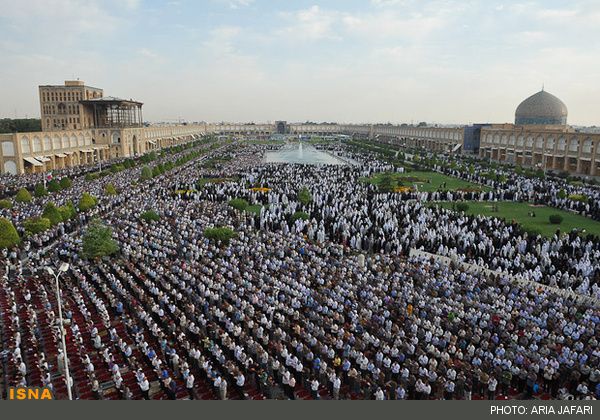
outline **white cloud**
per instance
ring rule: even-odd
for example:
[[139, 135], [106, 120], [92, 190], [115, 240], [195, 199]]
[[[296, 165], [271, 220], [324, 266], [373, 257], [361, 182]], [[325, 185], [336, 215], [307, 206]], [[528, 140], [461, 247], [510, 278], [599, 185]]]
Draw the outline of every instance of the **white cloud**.
[[230, 8], [235, 9], [239, 8], [240, 7], [245, 7], [251, 5], [256, 0], [218, 0], [222, 3], [228, 4]]
[[143, 56], [150, 58], [155, 59], [159, 57], [158, 55], [145, 48], [143, 48], [140, 50], [140, 54]]

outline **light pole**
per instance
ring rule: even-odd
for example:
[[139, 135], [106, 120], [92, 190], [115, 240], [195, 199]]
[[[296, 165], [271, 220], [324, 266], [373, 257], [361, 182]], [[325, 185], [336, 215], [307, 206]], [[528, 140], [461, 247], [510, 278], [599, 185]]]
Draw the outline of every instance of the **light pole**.
[[59, 316], [60, 328], [62, 347], [64, 357], [65, 371], [65, 375], [68, 395], [68, 399], [72, 400], [71, 380], [70, 379], [69, 365], [67, 351], [65, 340], [65, 336], [63, 328], [62, 306], [61, 301], [59, 279], [60, 275], [65, 272], [69, 269], [69, 263], [62, 263], [58, 269], [58, 273], [55, 273], [51, 267], [46, 266], [45, 269], [47, 273], [55, 277], [56, 283], [56, 293], [58, 304]]

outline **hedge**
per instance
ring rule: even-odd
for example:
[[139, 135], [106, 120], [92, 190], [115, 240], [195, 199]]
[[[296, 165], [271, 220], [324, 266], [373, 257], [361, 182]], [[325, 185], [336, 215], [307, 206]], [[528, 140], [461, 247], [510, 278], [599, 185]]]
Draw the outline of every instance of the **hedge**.
[[58, 180], [54, 179], [52, 179], [49, 183], [47, 188], [49, 192], [57, 192], [61, 190], [62, 189]]
[[13, 207], [13, 203], [9, 200], [0, 200], [0, 209], [8, 208], [12, 208]]
[[50, 202], [48, 202], [42, 214], [42, 217], [47, 219], [49, 220], [51, 225], [53, 226], [58, 224], [62, 222], [63, 220], [62, 216], [59, 210], [54, 203]]
[[300, 211], [296, 211], [292, 216], [292, 220], [294, 220], [294, 221], [300, 218], [300, 219], [304, 220], [308, 220], [309, 216], [307, 213]]
[[47, 196], [48, 194], [48, 192], [45, 187], [43, 183], [41, 183], [37, 185], [34, 192], [34, 196], [36, 197], [40, 197]]
[[31, 201], [32, 197], [28, 190], [24, 188], [21, 188], [18, 192], [15, 197], [15, 202], [26, 202]]
[[51, 224], [50, 220], [46, 218], [35, 217], [24, 221], [23, 223], [26, 233], [30, 234], [34, 234], [48, 230], [50, 228]]
[[549, 219], [550, 223], [559, 225], [563, 220], [563, 216], [559, 214], [551, 214], [550, 216], [549, 214]]
[[525, 225], [521, 225], [521, 230], [522, 232], [526, 232], [529, 236], [534, 238], [542, 234], [542, 229], [538, 226], [527, 224], [523, 224]]
[[460, 202], [456, 204], [456, 207], [457, 211], [461, 212], [465, 212], [468, 211], [469, 207], [468, 203]]
[[153, 211], [149, 211], [142, 213], [139, 217], [139, 218], [148, 222], [152, 220], [158, 221], [160, 219], [157, 213]]
[[12, 222], [5, 218], [0, 218], [0, 249], [5, 248], [9, 248], [20, 243], [20, 239], [18, 234]]
[[236, 236], [236, 232], [229, 228], [209, 228], [204, 231], [204, 236], [208, 239], [217, 242], [219, 241], [228, 246], [230, 239]]
[[66, 189], [72, 187], [72, 183], [70, 179], [67, 177], [63, 177], [60, 181], [60, 185], [62, 189]]
[[240, 211], [244, 211], [248, 206], [248, 202], [246, 200], [242, 199], [233, 199], [228, 202], [228, 204], [231, 206]]

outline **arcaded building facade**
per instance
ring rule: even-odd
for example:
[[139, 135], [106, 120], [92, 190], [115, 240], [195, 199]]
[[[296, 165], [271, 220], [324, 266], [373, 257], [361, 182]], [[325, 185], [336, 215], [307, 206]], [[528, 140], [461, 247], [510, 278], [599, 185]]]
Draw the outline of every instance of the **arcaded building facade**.
[[542, 168], [546, 170], [563, 171], [594, 176], [600, 176], [600, 154], [598, 148], [600, 134], [578, 132], [567, 125], [567, 109], [564, 103], [556, 97], [542, 90], [524, 101], [517, 107], [515, 114], [515, 124], [495, 124], [482, 128], [479, 155], [500, 162], [506, 162]]

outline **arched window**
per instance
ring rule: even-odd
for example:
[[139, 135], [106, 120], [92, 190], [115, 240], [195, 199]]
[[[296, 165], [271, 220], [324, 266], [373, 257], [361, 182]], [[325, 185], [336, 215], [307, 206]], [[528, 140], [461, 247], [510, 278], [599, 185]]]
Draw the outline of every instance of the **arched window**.
[[44, 145], [44, 151], [48, 151], [52, 150], [51, 138], [47, 135], [45, 135], [43, 139]]
[[21, 145], [22, 153], [25, 154], [29, 154], [31, 153], [30, 148], [30, 142], [28, 138], [26, 137], [22, 137], [21, 141]]
[[543, 137], [541, 135], [536, 138], [536, 149], [543, 149], [544, 141]]
[[70, 148], [76, 148], [77, 146], [77, 136], [76, 138], [75, 134], [72, 134], [70, 138]]
[[507, 135], [505, 134], [503, 134], [501, 138], [501, 145], [506, 146], [507, 144]]
[[32, 141], [33, 151], [34, 153], [39, 152], [43, 151], [42, 150], [41, 142], [38, 136], [34, 136]]
[[593, 149], [593, 140], [589, 137], [585, 139], [582, 144], [582, 153], [591, 154]]
[[495, 134], [494, 137], [494, 144], [497, 144], [495, 145], [499, 144], [500, 138], [499, 134]]
[[555, 146], [555, 138], [552, 136], [551, 136], [547, 139], [546, 144], [546, 150], [553, 151]]
[[120, 133], [114, 132], [116, 133], [112, 133], [111, 138], [111, 143], [116, 144], [116, 143], [120, 143], [121, 141], [119, 134]]
[[577, 137], [573, 138], [569, 141], [569, 153], [577, 153], [579, 149], [579, 141]]
[[533, 137], [532, 135], [528, 135], [526, 141], [526, 146], [527, 148], [531, 148], [533, 145]]
[[558, 140], [557, 146], [557, 150], [560, 151], [565, 151], [566, 149], [566, 141], [565, 137], [560, 137]]
[[514, 146], [515, 144], [515, 139], [516, 139], [514, 134], [511, 134], [509, 137], [509, 146]]
[[62, 137], [62, 141], [61, 148], [64, 149], [68, 149], [69, 147], [69, 139], [67, 135], [65, 133]]
[[15, 156], [14, 147], [14, 145], [12, 141], [4, 141], [6, 142], [2, 142], [2, 150], [3, 156]]
[[91, 137], [89, 133], [86, 133], [85, 136], [85, 146], [91, 146]]
[[523, 147], [524, 143], [524, 137], [523, 135], [519, 135], [517, 139], [517, 147]]
[[5, 162], [5, 172], [13, 175], [17, 174], [17, 169], [16, 164], [14, 161], [10, 161], [10, 160]]
[[84, 145], [84, 138], [83, 134], [80, 133], [78, 136], [78, 147], [83, 147]]
[[60, 149], [60, 137], [58, 135], [54, 135], [53, 138], [53, 150], [56, 150]]

